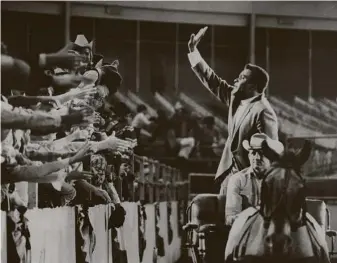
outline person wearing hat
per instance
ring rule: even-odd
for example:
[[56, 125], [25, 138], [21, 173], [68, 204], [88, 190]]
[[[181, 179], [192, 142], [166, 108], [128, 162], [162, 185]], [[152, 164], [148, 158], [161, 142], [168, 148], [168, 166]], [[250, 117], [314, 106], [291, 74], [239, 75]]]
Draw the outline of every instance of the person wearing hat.
[[248, 151], [248, 155], [250, 163], [249, 167], [244, 169], [230, 177], [227, 190], [225, 212], [227, 225], [232, 225], [238, 214], [244, 209], [250, 206], [258, 206], [260, 201], [261, 184], [266, 172], [272, 163], [282, 156], [284, 151], [284, 147], [282, 143], [276, 140], [273, 140], [264, 133], [256, 133], [251, 137], [250, 141], [244, 140], [242, 144], [245, 150]]

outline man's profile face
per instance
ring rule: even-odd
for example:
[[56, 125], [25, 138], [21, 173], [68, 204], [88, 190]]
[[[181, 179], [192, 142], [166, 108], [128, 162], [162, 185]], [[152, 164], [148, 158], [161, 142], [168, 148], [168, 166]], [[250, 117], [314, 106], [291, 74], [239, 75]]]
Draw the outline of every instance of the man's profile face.
[[239, 92], [242, 93], [246, 93], [251, 86], [250, 83], [250, 81], [252, 77], [252, 71], [249, 69], [244, 69], [240, 74], [238, 78], [234, 80], [235, 93]]
[[270, 160], [266, 157], [264, 155], [261, 149], [253, 149], [251, 150], [250, 150], [248, 155], [251, 166], [255, 172], [256, 171], [259, 174], [263, 174], [270, 166]]

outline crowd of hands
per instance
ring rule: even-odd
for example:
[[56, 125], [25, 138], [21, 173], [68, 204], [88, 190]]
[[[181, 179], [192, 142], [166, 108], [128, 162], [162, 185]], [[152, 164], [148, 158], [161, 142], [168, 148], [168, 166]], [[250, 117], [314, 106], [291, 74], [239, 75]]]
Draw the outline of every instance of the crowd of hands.
[[[97, 203], [113, 203], [117, 206], [122, 200], [130, 197], [130, 193], [126, 190], [122, 199], [122, 189], [127, 189], [134, 179], [130, 160], [137, 142], [134, 136], [123, 136], [123, 131], [113, 129], [109, 135], [105, 131], [105, 127], [113, 118], [116, 124], [123, 122], [123, 116], [116, 116], [111, 108], [104, 108], [104, 101], [108, 96], [103, 92], [108, 88], [94, 81], [84, 73], [90, 69], [88, 59], [78, 52], [61, 51], [49, 54], [39, 54], [38, 70], [40, 74], [34, 75], [37, 65], [32, 65], [26, 60], [10, 55], [6, 47], [2, 42], [1, 53], [2, 92], [1, 140], [2, 200], [11, 207], [28, 205], [16, 191], [16, 185], [26, 181], [52, 185], [55, 191], [62, 193], [64, 184], [78, 190], [75, 185], [80, 185], [89, 199], [93, 196], [99, 197]], [[48, 161], [36, 158], [30, 159], [22, 148], [32, 144], [49, 145]], [[35, 80], [40, 77], [48, 79], [48, 87], [42, 89], [55, 91], [50, 94], [28, 96]], [[14, 136], [18, 130], [22, 132], [20, 149], [13, 142], [5, 140], [10, 136]], [[104, 160], [97, 169], [91, 165], [90, 158], [97, 153]], [[56, 134], [56, 139], [50, 140], [41, 140], [45, 135]], [[125, 124], [123, 128], [128, 134], [132, 134], [133, 130]], [[40, 136], [38, 141], [31, 141], [31, 135]], [[55, 68], [63, 69], [63, 74], [55, 74]], [[63, 150], [63, 155], [59, 157], [55, 148]], [[72, 204], [73, 198], [61, 204], [66, 205]], [[103, 100], [103, 105], [96, 106], [95, 101]], [[116, 178], [119, 178], [119, 187], [115, 187]], [[51, 127], [45, 124], [52, 119]], [[32, 87], [41, 92], [42, 87]], [[15, 94], [17, 90], [21, 90], [19, 94]], [[128, 185], [123, 187], [123, 181]], [[69, 147], [69, 152], [65, 152]]]

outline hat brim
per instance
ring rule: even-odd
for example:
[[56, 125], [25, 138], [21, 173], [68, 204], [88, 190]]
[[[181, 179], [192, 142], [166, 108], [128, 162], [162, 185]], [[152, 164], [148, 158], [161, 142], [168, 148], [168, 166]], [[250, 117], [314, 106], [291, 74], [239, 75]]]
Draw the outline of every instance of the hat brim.
[[95, 68], [99, 62], [103, 60], [104, 56], [103, 58], [103, 55], [97, 54], [93, 54], [93, 56], [92, 63]]
[[115, 67], [108, 65], [103, 65], [104, 70], [106, 75], [107, 75], [109, 79], [113, 79], [117, 81], [116, 82], [120, 83], [119, 86], [121, 83], [123, 79], [122, 77], [116, 69]]
[[280, 142], [276, 140], [273, 140], [268, 138], [266, 141], [267, 147], [278, 156], [281, 157], [284, 153], [284, 149], [285, 151], [283, 144]]
[[248, 140], [244, 140], [242, 144], [242, 146], [243, 146], [245, 150], [249, 151], [251, 148], [249, 144]]

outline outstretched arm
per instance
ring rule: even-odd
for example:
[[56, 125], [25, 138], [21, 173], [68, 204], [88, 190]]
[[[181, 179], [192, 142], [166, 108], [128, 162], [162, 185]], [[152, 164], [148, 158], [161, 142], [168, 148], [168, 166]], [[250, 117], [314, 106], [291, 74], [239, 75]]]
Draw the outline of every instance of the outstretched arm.
[[188, 56], [192, 69], [195, 73], [204, 86], [216, 96], [220, 100], [225, 103], [229, 105], [229, 103], [231, 96], [231, 92], [233, 87], [229, 85], [226, 81], [222, 79], [218, 76], [216, 74], [209, 66], [202, 57], [197, 48], [197, 46], [207, 29], [203, 28], [198, 33], [196, 37], [193, 33], [188, 43], [189, 50], [190, 52]]

